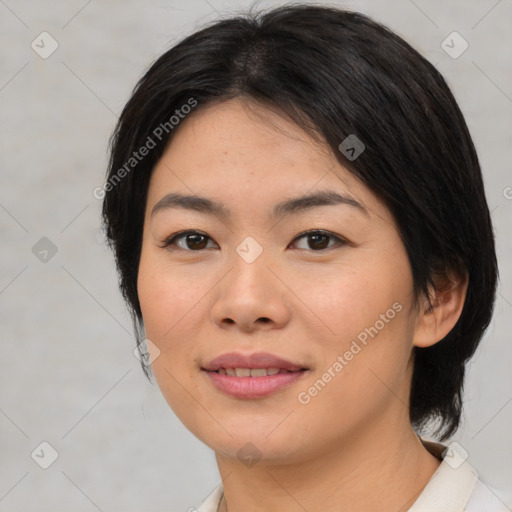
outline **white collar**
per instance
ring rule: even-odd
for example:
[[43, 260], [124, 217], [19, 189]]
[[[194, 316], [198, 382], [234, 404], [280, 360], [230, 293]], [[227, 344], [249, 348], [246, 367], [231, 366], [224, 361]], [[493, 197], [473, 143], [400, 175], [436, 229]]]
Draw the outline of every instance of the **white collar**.
[[448, 448], [447, 454], [421, 493], [408, 512], [431, 512], [435, 510], [437, 512], [464, 512], [478, 478], [476, 471], [465, 461], [459, 461], [455, 464], [449, 463], [450, 452]]

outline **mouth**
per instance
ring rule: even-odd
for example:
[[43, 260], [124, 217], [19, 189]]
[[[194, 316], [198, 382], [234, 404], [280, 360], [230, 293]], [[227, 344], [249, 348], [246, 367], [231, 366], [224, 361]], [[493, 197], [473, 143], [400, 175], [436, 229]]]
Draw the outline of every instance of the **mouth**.
[[308, 369], [304, 368], [297, 370], [290, 370], [282, 368], [273, 368], [220, 368], [212, 372], [222, 375], [228, 375], [232, 377], [251, 377], [258, 378], [276, 375], [279, 374], [284, 374], [305, 371]]
[[243, 399], [263, 398], [288, 388], [305, 376], [310, 373], [310, 369], [300, 364], [291, 362], [283, 358], [267, 353], [255, 353], [247, 355], [236, 353], [229, 353], [217, 357], [201, 367], [202, 373], [206, 375], [210, 383], [219, 391], [230, 396]]
[[[305, 370], [309, 369], [305, 365], [292, 362], [281, 357], [270, 353], [262, 352], [247, 354], [233, 352], [219, 355], [202, 366], [202, 369], [209, 372], [217, 372], [231, 376], [246, 377], [250, 376], [259, 377], [270, 375], [278, 374], [286, 371], [291, 372]], [[267, 372], [264, 375], [263, 371]]]

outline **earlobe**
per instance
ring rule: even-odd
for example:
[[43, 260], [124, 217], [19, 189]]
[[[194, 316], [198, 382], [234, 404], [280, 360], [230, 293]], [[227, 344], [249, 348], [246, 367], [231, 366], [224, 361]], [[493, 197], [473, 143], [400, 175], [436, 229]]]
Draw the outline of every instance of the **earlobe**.
[[455, 325], [460, 317], [465, 301], [468, 284], [468, 279], [467, 275], [461, 275], [452, 273], [438, 281], [436, 288], [431, 290], [430, 303], [425, 296], [420, 306], [413, 338], [413, 345], [419, 347], [427, 347], [431, 346], [445, 338]]

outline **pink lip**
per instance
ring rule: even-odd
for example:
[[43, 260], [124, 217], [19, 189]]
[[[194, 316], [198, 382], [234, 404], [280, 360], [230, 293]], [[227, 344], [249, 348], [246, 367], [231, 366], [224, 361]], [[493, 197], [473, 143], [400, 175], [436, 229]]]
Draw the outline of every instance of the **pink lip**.
[[[310, 370], [299, 364], [293, 363], [269, 353], [260, 352], [246, 355], [238, 353], [226, 353], [215, 358], [201, 368], [220, 391], [238, 398], [262, 398], [287, 387], [302, 377]], [[261, 377], [236, 377], [217, 373], [218, 368], [278, 368], [287, 372]]]
[[262, 398], [287, 387], [302, 377], [309, 370], [300, 370], [268, 376], [258, 377], [236, 377], [220, 374], [214, 371], [203, 371], [207, 376], [219, 390], [229, 395], [239, 398]]
[[220, 368], [275, 368], [284, 369], [292, 372], [307, 369], [302, 365], [291, 362], [269, 353], [261, 352], [249, 354], [244, 354], [232, 352], [217, 356], [208, 363], [203, 366], [203, 369], [207, 371], [216, 371]]

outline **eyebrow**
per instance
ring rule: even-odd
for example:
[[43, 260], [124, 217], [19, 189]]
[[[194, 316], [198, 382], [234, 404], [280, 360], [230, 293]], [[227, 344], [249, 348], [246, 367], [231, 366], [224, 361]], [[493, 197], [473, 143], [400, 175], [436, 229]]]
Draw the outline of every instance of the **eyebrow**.
[[[282, 201], [275, 205], [271, 214], [272, 217], [278, 217], [302, 211], [321, 206], [329, 206], [342, 204], [352, 206], [368, 216], [368, 210], [359, 202], [351, 197], [343, 195], [337, 192], [330, 190], [322, 190]], [[230, 218], [232, 213], [221, 203], [208, 198], [196, 195], [186, 195], [179, 193], [169, 193], [159, 200], [152, 209], [151, 213], [151, 217], [160, 211], [172, 208], [180, 208], [218, 216], [222, 218]]]

